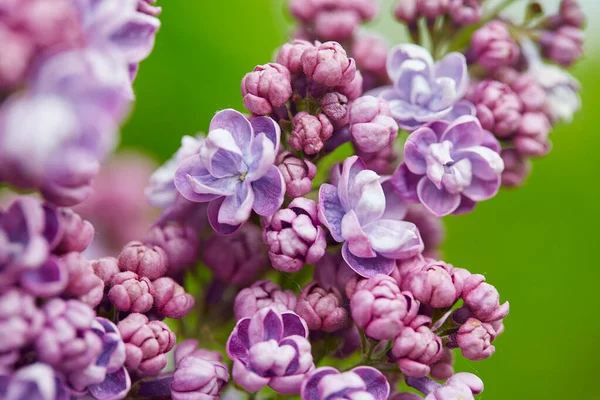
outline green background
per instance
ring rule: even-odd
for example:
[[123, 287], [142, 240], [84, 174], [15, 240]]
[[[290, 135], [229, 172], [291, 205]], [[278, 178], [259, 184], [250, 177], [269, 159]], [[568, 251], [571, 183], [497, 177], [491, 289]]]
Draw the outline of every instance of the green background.
[[[511, 304], [511, 313], [505, 321], [506, 331], [496, 342], [496, 354], [483, 362], [459, 361], [457, 370], [476, 373], [484, 380], [486, 388], [481, 398], [486, 400], [600, 398], [600, 385], [596, 383], [600, 353], [600, 319], [596, 314], [600, 291], [598, 287], [600, 275], [597, 259], [599, 219], [597, 210], [600, 161], [597, 155], [600, 147], [597, 125], [600, 83], [597, 72], [600, 64], [588, 56], [573, 71], [583, 84], [583, 107], [572, 124], [557, 127], [552, 134], [554, 148], [550, 155], [534, 163], [534, 171], [524, 188], [503, 192], [494, 199], [483, 203], [470, 215], [447, 218], [448, 238], [444, 247], [446, 261], [485, 276]], [[163, 2], [162, 27], [158, 35], [155, 51], [143, 65], [135, 85], [138, 101], [132, 116], [123, 133], [122, 145], [146, 150], [159, 161], [165, 160], [177, 149], [182, 135], [205, 131], [214, 112], [227, 107], [242, 109], [239, 85], [241, 78], [255, 66], [270, 61], [275, 48], [288, 39], [289, 27], [283, 17], [283, 5], [266, 0], [179, 1]], [[390, 35], [392, 43], [402, 42], [401, 27], [386, 25], [381, 29]]]

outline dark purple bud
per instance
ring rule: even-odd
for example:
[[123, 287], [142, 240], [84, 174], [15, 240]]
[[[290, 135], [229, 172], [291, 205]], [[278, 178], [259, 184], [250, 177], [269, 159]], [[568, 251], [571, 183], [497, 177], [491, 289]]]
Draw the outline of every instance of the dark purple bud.
[[334, 92], [330, 92], [323, 97], [321, 101], [321, 111], [332, 121], [341, 121], [347, 118], [348, 112], [348, 98], [344, 95], [340, 93]]
[[127, 244], [123, 249], [118, 258], [119, 268], [123, 271], [129, 271], [134, 272], [140, 276], [153, 280], [159, 278], [164, 275], [167, 270], [168, 262], [167, 256], [164, 250], [159, 246], [147, 246], [138, 241], [134, 241]]

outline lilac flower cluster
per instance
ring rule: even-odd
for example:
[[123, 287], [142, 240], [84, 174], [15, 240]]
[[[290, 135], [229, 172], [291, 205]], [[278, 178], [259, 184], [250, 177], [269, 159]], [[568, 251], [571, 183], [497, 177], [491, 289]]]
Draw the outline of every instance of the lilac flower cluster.
[[[358, 32], [359, 25], [375, 18], [378, 8], [374, 0], [291, 0], [290, 11], [300, 24], [295, 39], [279, 48], [275, 62], [257, 66], [241, 79], [241, 96], [249, 115], [229, 108], [215, 113], [206, 135], [185, 136], [175, 155], [151, 175], [139, 157], [116, 159], [98, 175], [99, 165], [114, 147], [116, 132], [133, 98], [131, 83], [141, 62], [151, 51], [161, 9], [148, 0], [27, 0], [0, 5], [0, 50], [12, 55], [12, 62], [0, 66], [0, 180], [18, 188], [38, 190], [42, 196], [15, 197], [0, 213], [0, 397], [12, 400], [171, 398], [176, 400], [237, 398], [237, 389], [228, 386], [230, 375], [238, 389], [316, 400], [352, 399], [413, 400], [442, 400], [472, 399], [483, 390], [483, 381], [471, 373], [454, 373], [454, 348], [472, 362], [492, 356], [510, 307], [485, 277], [442, 261], [443, 216], [472, 212], [478, 202], [496, 197], [501, 186], [520, 186], [529, 172], [529, 158], [545, 155], [551, 148], [548, 136], [553, 124], [570, 120], [579, 106], [578, 83], [558, 66], [545, 63], [544, 58], [566, 67], [581, 56], [583, 16], [575, 0], [562, 0], [559, 13], [517, 25], [496, 13], [482, 20], [488, 2], [476, 0], [401, 0], [394, 9], [395, 18], [407, 24], [413, 42], [390, 47], [377, 36]], [[141, 193], [161, 213], [151, 224], [140, 202]], [[89, 196], [96, 176], [96, 194], [87, 202], [69, 209]], [[414, 390], [402, 392], [401, 381]]]

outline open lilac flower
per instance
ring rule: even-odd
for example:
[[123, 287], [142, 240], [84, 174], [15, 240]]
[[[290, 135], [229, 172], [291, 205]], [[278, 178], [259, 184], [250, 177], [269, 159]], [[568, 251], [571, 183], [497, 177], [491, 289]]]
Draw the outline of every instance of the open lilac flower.
[[255, 392], [268, 385], [277, 392], [283, 394], [297, 394], [306, 375], [314, 369], [311, 346], [307, 339], [309, 331], [304, 321], [299, 316], [292, 312], [280, 312], [270, 308], [265, 308], [260, 310], [251, 317], [239, 320], [227, 342], [227, 354], [233, 361], [233, 367], [232, 374], [235, 381], [249, 392]]
[[0, 375], [0, 398], [8, 400], [19, 400], [23, 399], [32, 400], [68, 400], [70, 397], [67, 393], [60, 380], [56, 378], [54, 370], [46, 364], [40, 363], [34, 363], [21, 368], [12, 376], [6, 375]]
[[389, 102], [392, 115], [402, 129], [411, 131], [425, 123], [446, 118], [452, 119], [458, 116], [473, 113], [472, 105], [467, 102], [461, 100], [468, 88], [469, 80], [465, 56], [460, 53], [450, 53], [435, 64], [430, 53], [422, 47], [412, 44], [404, 44], [395, 47], [388, 52], [387, 72], [394, 85], [387, 86], [367, 94], [382, 97]]
[[[454, 400], [459, 399], [470, 400], [474, 400], [474, 394], [478, 394], [482, 392], [484, 388], [482, 380], [473, 373], [458, 373], [450, 377], [444, 384], [440, 384], [426, 377], [420, 378], [407, 377], [406, 383], [426, 395], [425, 400]], [[408, 397], [401, 399], [410, 399]]]
[[319, 219], [329, 230], [334, 240], [343, 243], [342, 254], [346, 262], [359, 274], [366, 277], [372, 277], [379, 273], [387, 275], [394, 269], [396, 259], [407, 258], [422, 252], [423, 244], [415, 224], [402, 221], [406, 211], [406, 207], [397, 196], [393, 195], [389, 182], [385, 183], [386, 191], [383, 187], [379, 176], [371, 170], [367, 170], [363, 162], [356, 155], [344, 160], [342, 172], [337, 187], [330, 184], [322, 184], [319, 193]]
[[179, 167], [175, 176], [175, 184], [182, 196], [191, 201], [200, 202], [210, 202], [208, 209], [209, 222], [217, 232], [225, 234], [234, 233], [249, 217], [252, 210], [263, 216], [272, 215], [282, 204], [285, 191], [284, 180], [279, 170], [274, 164], [280, 141], [280, 128], [271, 118], [265, 117], [254, 118], [251, 123], [240, 113], [231, 109], [221, 111], [212, 119], [207, 139], [201, 146], [199, 155], [186, 158]]
[[302, 386], [301, 395], [302, 400], [332, 400], [345, 399], [386, 400], [390, 392], [390, 385], [384, 375], [373, 367], [361, 366], [346, 372], [341, 373], [333, 367], [322, 367], [314, 371], [307, 380], [305, 380]]
[[440, 121], [428, 124], [412, 133], [405, 144], [404, 161], [393, 175], [392, 180], [397, 193], [405, 200], [413, 203], [420, 202], [433, 214], [439, 217], [456, 212], [470, 211], [477, 202], [491, 198], [498, 192], [504, 167], [502, 159], [498, 153], [498, 144], [487, 131], [483, 130], [476, 117], [464, 116], [451, 123]]

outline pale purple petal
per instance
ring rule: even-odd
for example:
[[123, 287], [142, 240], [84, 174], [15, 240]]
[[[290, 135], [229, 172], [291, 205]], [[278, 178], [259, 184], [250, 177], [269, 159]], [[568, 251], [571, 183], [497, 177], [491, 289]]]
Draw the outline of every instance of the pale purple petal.
[[465, 55], [457, 52], [447, 54], [441, 61], [435, 64], [435, 69], [436, 77], [446, 77], [455, 82], [457, 97], [462, 97], [468, 88], [469, 84], [469, 77]]
[[423, 47], [411, 44], [402, 44], [404, 45], [399, 45], [389, 50], [387, 61], [387, 70], [389, 78], [394, 82], [398, 77], [398, 69], [406, 60], [414, 60], [421, 61], [429, 70], [433, 70], [433, 59], [430, 53], [426, 50]]
[[391, 181], [397, 194], [405, 201], [409, 203], [420, 203], [417, 193], [417, 186], [422, 176], [412, 173], [403, 161], [398, 167], [392, 176]]
[[454, 121], [443, 134], [439, 141], [450, 141], [453, 145], [453, 151], [457, 151], [464, 148], [480, 145], [484, 138], [484, 132], [478, 119], [472, 116], [463, 116]]
[[242, 157], [242, 153], [230, 132], [218, 129], [210, 132], [207, 138], [200, 148], [200, 159], [210, 174], [216, 178], [230, 177], [245, 172]]
[[160, 25], [160, 20], [151, 16], [140, 13], [135, 13], [130, 19], [115, 32], [111, 35], [110, 40], [122, 53], [127, 60], [132, 63], [137, 63], [148, 57], [154, 46], [155, 35]]
[[360, 258], [355, 256], [349, 251], [347, 242], [343, 244], [342, 251], [342, 255], [347, 264], [357, 273], [362, 276], [367, 278], [371, 278], [378, 274], [390, 275], [396, 264], [395, 260], [383, 257], [378, 255], [376, 258]]
[[251, 124], [244, 115], [237, 111], [232, 109], [227, 109], [217, 113], [210, 122], [209, 132], [214, 130], [221, 129], [229, 132], [233, 137], [235, 142], [243, 153], [241, 154], [247, 154], [250, 150], [251, 143], [253, 138], [253, 129]]
[[319, 388], [319, 383], [324, 376], [331, 375], [336, 375], [340, 373], [334, 367], [321, 367], [313, 373], [310, 376], [304, 383], [301, 390], [301, 395], [302, 399], [307, 400], [321, 400], [322, 398]]
[[221, 197], [208, 203], [207, 214], [209, 222], [212, 228], [218, 233], [224, 235], [228, 235], [233, 233], [237, 231], [241, 226], [241, 224], [235, 225], [222, 224], [218, 220], [219, 211], [225, 199], [224, 197]]
[[438, 189], [433, 182], [431, 182], [425, 175], [419, 182], [417, 186], [417, 191], [419, 199], [424, 206], [437, 217], [441, 217], [452, 213], [459, 206], [461, 199], [461, 194], [451, 194], [444, 189]]
[[405, 203], [395, 191], [391, 178], [392, 177], [381, 178], [381, 182], [385, 197], [385, 201], [386, 203], [384, 212], [381, 218], [384, 219], [389, 219], [402, 220], [407, 212], [407, 206]]
[[455, 157], [456, 161], [466, 158], [471, 162], [473, 175], [482, 179], [489, 180], [493, 180], [502, 174], [504, 167], [504, 163], [500, 155], [493, 150], [482, 146], [473, 147], [464, 149], [456, 153]]
[[254, 130], [254, 134], [257, 136], [264, 133], [268, 139], [272, 142], [275, 149], [276, 155], [279, 149], [281, 137], [281, 130], [279, 126], [272, 118], [266, 117], [257, 117], [252, 119], [251, 123]]
[[244, 223], [250, 216], [255, 197], [254, 191], [251, 185], [245, 182], [243, 182], [237, 185], [235, 193], [225, 198], [219, 210], [218, 217], [218, 222], [221, 224], [233, 225], [234, 226]]
[[198, 156], [194, 155], [183, 160], [176, 172], [174, 182], [177, 189], [183, 197], [191, 201], [198, 202], [204, 202], [211, 201], [221, 196], [225, 196], [230, 195], [235, 192], [236, 179], [226, 179], [218, 180], [210, 175], [207, 169], [202, 165]]
[[495, 196], [499, 189], [501, 181], [501, 177], [497, 177], [492, 180], [485, 180], [478, 177], [474, 176], [472, 180], [471, 185], [463, 191], [463, 195], [476, 202], [485, 200]]
[[354, 211], [352, 209], [343, 217], [341, 227], [342, 231], [342, 235], [346, 242], [344, 245], [348, 247], [349, 251], [355, 256], [363, 258], [373, 258], [378, 255], [373, 250], [369, 241], [369, 238], [363, 230], [359, 221]]
[[245, 178], [249, 182], [253, 182], [261, 179], [274, 164], [276, 155], [275, 149], [270, 139], [269, 140], [263, 132], [254, 138], [251, 147], [250, 153], [245, 157], [245, 161], [248, 166], [248, 172]]
[[427, 164], [425, 158], [430, 145], [438, 142], [438, 138], [435, 132], [430, 127], [423, 127], [410, 134], [406, 141], [404, 148], [404, 162], [410, 171], [416, 174], [422, 175], [426, 173], [427, 169]]
[[342, 222], [345, 212], [340, 202], [336, 187], [329, 184], [322, 184], [319, 190], [319, 221], [326, 226], [334, 239], [338, 242], [343, 242], [344, 240], [341, 227]]
[[385, 196], [383, 190], [379, 181], [380, 177], [374, 171], [368, 170], [362, 170], [349, 183], [348, 194], [349, 192], [348, 201], [350, 209], [354, 211], [361, 225], [373, 220], [379, 219], [383, 214], [385, 210]]
[[365, 226], [364, 230], [368, 237], [372, 247], [377, 253], [383, 256], [396, 259], [403, 258], [407, 258], [418, 254], [423, 251], [424, 246], [417, 228], [413, 223], [403, 221], [387, 219], [381, 219]]
[[463, 99], [454, 104], [450, 113], [443, 118], [447, 121], [452, 122], [462, 116], [476, 116], [476, 109], [474, 105], [469, 101]]
[[337, 188], [337, 192], [339, 200], [345, 211], [349, 211], [351, 208], [349, 197], [350, 187], [352, 183], [360, 172], [366, 169], [364, 162], [356, 156], [351, 156], [344, 161], [342, 167], [342, 171]]
[[283, 202], [285, 191], [285, 183], [280, 171], [276, 166], [272, 165], [271, 166], [262, 178], [250, 184], [254, 193], [253, 208], [256, 213], [262, 216], [268, 216], [274, 214], [281, 206]]
[[236, 383], [243, 387], [246, 391], [251, 392], [255, 392], [261, 389], [266, 386], [270, 382], [270, 378], [262, 377], [255, 373], [247, 369], [246, 366], [239, 361], [235, 359], [233, 365], [232, 375]]

